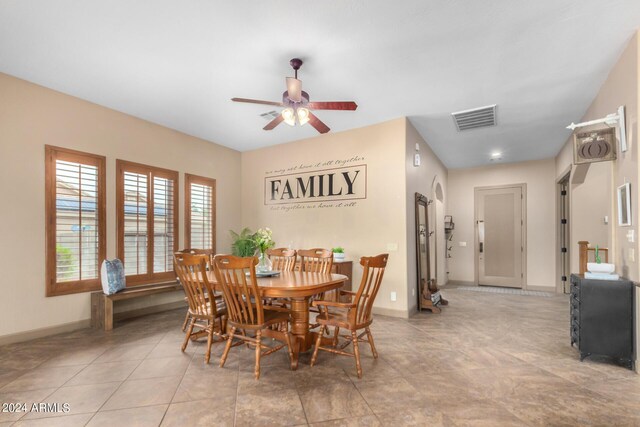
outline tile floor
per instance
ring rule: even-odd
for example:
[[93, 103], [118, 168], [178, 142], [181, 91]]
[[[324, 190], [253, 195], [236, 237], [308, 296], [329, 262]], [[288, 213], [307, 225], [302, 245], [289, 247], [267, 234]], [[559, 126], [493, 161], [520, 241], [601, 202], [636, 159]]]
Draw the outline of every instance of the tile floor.
[[180, 352], [182, 309], [120, 322], [112, 333], [83, 330], [29, 342], [0, 347], [0, 402], [24, 402], [69, 403], [72, 412], [53, 414], [49, 412], [0, 413], [0, 426], [91, 426], [290, 425], [347, 426], [406, 425], [455, 426], [640, 425], [640, 377], [627, 369], [600, 361], [579, 362], [577, 352], [568, 345], [568, 299], [563, 296], [546, 297], [465, 292], [452, 287], [443, 292], [451, 303], [440, 315], [424, 313], [407, 320], [376, 316], [373, 331], [380, 357], [374, 361], [368, 348], [363, 348], [364, 379], [357, 379], [352, 359], [322, 353], [315, 368], [308, 367], [309, 355], [303, 356], [298, 372], [289, 371], [286, 353], [282, 351], [264, 359], [261, 380], [253, 380], [253, 351], [243, 346], [234, 348], [224, 369], [216, 366], [223, 345], [214, 345], [212, 364], [203, 364], [204, 344], [194, 343], [185, 354]]

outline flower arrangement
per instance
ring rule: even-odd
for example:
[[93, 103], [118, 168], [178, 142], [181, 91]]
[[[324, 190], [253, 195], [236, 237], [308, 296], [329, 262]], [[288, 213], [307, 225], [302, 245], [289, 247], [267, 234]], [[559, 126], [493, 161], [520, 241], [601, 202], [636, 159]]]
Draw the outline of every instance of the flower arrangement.
[[263, 254], [271, 247], [275, 246], [275, 242], [273, 240], [272, 235], [272, 231], [268, 227], [259, 229], [254, 235], [253, 238], [256, 248]]
[[342, 253], [343, 255], [344, 251], [344, 248], [340, 247], [336, 247], [332, 249], [332, 252], [335, 253]]

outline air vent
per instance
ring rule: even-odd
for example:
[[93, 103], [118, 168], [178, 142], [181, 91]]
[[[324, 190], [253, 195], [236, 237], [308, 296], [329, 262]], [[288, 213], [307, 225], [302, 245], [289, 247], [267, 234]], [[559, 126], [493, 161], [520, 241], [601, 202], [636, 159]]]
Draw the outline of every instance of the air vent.
[[267, 112], [259, 115], [261, 117], [268, 121], [271, 121], [280, 115], [280, 113], [274, 110]]
[[493, 104], [488, 106], [451, 113], [458, 131], [468, 130], [483, 127], [494, 126], [497, 124], [496, 115], [496, 109], [497, 105]]

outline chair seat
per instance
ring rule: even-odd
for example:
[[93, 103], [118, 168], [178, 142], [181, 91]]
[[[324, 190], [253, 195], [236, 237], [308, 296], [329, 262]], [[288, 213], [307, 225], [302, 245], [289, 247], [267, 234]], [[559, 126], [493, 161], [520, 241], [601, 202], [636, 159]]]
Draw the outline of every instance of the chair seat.
[[[227, 314], [227, 308], [224, 300], [217, 300], [215, 301], [216, 305], [216, 310], [217, 314], [216, 318]], [[203, 311], [208, 312], [210, 311], [210, 307], [211, 303], [209, 300], [206, 304], [206, 308], [203, 307]], [[189, 313], [193, 316], [198, 316], [198, 314], [193, 312], [193, 310], [189, 309]]]
[[[271, 325], [279, 323], [287, 322], [290, 317], [290, 312], [284, 309], [276, 310], [268, 307], [264, 307], [264, 323], [260, 325], [251, 325], [239, 323], [234, 322], [230, 320], [228, 322], [230, 326], [234, 326], [240, 329], [260, 330], [266, 328]], [[257, 315], [254, 310], [254, 319]]]
[[331, 312], [327, 313], [323, 311], [316, 316], [316, 322], [317, 322], [323, 325], [337, 325], [341, 327], [349, 328], [352, 326], [348, 318], [348, 311]]

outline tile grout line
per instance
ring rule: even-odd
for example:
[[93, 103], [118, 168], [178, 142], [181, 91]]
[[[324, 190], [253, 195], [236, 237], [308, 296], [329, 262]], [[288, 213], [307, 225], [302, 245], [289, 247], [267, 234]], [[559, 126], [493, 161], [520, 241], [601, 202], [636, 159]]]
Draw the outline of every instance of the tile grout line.
[[[104, 406], [115, 394], [130, 377], [145, 359], [146, 358], [144, 358], [140, 360], [136, 366], [123, 381], [121, 381], [119, 386], [107, 397], [103, 403], [98, 409], [98, 410], [94, 412], [93, 416], [89, 419], [85, 425], [89, 424], [93, 419], [101, 410]], [[159, 345], [162, 338], [161, 339], [156, 345], [153, 349]], [[146, 355], [148, 356], [151, 352], [150, 352]], [[167, 332], [163, 337], [166, 336]]]
[[[236, 390], [236, 397], [234, 403], [234, 412], [233, 425], [236, 426], [237, 422], [237, 413], [238, 405], [240, 378], [240, 361], [238, 361], [237, 373]], [[233, 345], [233, 340], [232, 343]]]
[[159, 427], [163, 423], [167, 413], [172, 404], [174, 398], [183, 381], [187, 371], [190, 365], [193, 361], [195, 357], [195, 353], [196, 352], [192, 353], [190, 361], [182, 376], [180, 381], [177, 386], [170, 400], [169, 401], [161, 419], [158, 425]]
[[[371, 407], [369, 403], [364, 397], [360, 391], [352, 377], [346, 372], [345, 368], [341, 368], [357, 392], [358, 394], [365, 403], [365, 404], [369, 410], [380, 423], [381, 423], [380, 419], [376, 413]], [[337, 353], [335, 356], [338, 357]], [[357, 374], [356, 372], [356, 376], [357, 378]]]

